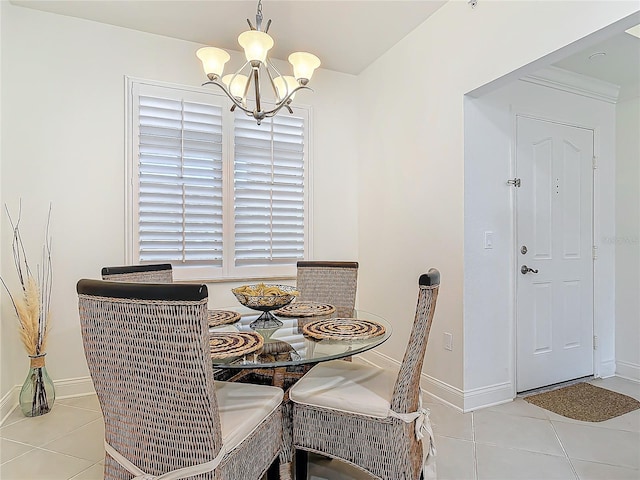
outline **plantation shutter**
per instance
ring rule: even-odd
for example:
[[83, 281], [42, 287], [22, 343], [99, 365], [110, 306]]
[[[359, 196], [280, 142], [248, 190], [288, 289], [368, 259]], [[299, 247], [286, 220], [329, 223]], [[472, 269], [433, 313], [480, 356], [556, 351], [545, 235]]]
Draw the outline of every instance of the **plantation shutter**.
[[284, 114], [263, 120], [259, 126], [255, 120], [237, 112], [234, 123], [234, 215], [235, 223], [234, 246], [234, 263], [235, 267], [294, 265], [304, 257], [305, 217], [305, 197], [304, 192], [305, 178], [305, 122], [303, 118]]
[[149, 262], [170, 262], [175, 265], [202, 265], [222, 267], [222, 159], [223, 143], [222, 110], [221, 106], [185, 100], [182, 90], [163, 89], [173, 94], [153, 95], [139, 94], [138, 137], [138, 251], [140, 263]]

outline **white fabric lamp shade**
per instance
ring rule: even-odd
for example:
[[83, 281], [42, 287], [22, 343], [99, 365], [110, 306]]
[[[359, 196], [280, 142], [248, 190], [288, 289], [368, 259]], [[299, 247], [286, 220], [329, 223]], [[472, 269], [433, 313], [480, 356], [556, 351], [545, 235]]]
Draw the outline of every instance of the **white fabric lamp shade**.
[[293, 67], [294, 75], [297, 80], [303, 79], [310, 80], [315, 69], [319, 67], [321, 63], [319, 58], [311, 53], [303, 52], [294, 52], [287, 58]]
[[229, 74], [222, 77], [222, 82], [226, 85], [233, 96], [237, 98], [241, 98], [244, 96], [245, 88], [247, 83], [248, 77], [244, 75], [240, 74], [235, 75], [233, 74]]
[[271, 36], [263, 32], [255, 30], [248, 30], [239, 35], [238, 41], [244, 50], [247, 61], [255, 61], [264, 62], [266, 59], [268, 51], [273, 47], [274, 42]]
[[204, 47], [197, 50], [196, 55], [202, 62], [204, 71], [208, 76], [212, 74], [217, 76], [221, 76], [226, 62], [230, 59], [230, 55], [225, 51], [221, 49], [213, 47]]
[[[295, 78], [291, 76], [279, 76], [274, 79], [274, 83], [280, 100], [282, 100], [296, 88], [299, 86]], [[290, 98], [290, 100], [293, 100], [295, 96], [295, 93]]]

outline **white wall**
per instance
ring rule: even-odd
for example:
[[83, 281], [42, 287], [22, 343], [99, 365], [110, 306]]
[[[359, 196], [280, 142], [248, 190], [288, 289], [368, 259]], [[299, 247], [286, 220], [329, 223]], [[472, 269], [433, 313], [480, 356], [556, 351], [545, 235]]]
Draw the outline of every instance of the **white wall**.
[[616, 148], [617, 152], [616, 175], [616, 210], [615, 214], [616, 228], [615, 236], [607, 239], [608, 243], [615, 248], [616, 260], [616, 304], [615, 308], [616, 320], [616, 374], [640, 381], [640, 349], [638, 345], [640, 341], [640, 167], [640, 141], [638, 137], [640, 130], [640, 98], [636, 97], [616, 104]]
[[[595, 154], [598, 158], [598, 168], [594, 176], [594, 209], [596, 230], [595, 243], [598, 248], [598, 258], [594, 266], [596, 284], [594, 322], [599, 345], [596, 357], [595, 373], [606, 376], [613, 375], [615, 331], [613, 298], [615, 293], [615, 251], [610, 242], [602, 241], [615, 233], [614, 211], [615, 175], [615, 104], [521, 81], [517, 81], [480, 98], [466, 100], [465, 116], [465, 305], [474, 306], [465, 311], [465, 410], [512, 399], [515, 395], [514, 349], [515, 327], [514, 296], [518, 264], [515, 259], [513, 202], [514, 190], [505, 181], [513, 177], [514, 163], [515, 115], [522, 114], [594, 129]], [[494, 249], [484, 249], [484, 231], [494, 231]]]
[[[10, 390], [12, 386], [11, 380], [10, 369], [8, 359], [8, 349], [4, 347], [4, 340], [6, 337], [6, 329], [9, 328], [8, 322], [0, 321], [0, 421], [4, 416], [5, 412], [2, 410], [3, 398], [6, 392]], [[0, 177], [1, 179], [2, 138], [2, 96], [0, 93]], [[5, 2], [0, 2], [0, 40], [2, 37], [3, 11]], [[2, 48], [0, 48], [0, 92], [2, 91]], [[1, 312], [4, 310], [5, 294], [0, 294], [0, 320], [2, 316]], [[3, 235], [0, 235], [0, 252], [2, 252], [6, 246]], [[2, 260], [3, 256], [0, 253], [0, 272], [2, 272]], [[0, 198], [2, 198], [2, 183], [0, 180]], [[0, 225], [0, 234], [3, 230]]]
[[[30, 252], [38, 256], [47, 206], [52, 201], [53, 270], [54, 274], [51, 336], [47, 364], [50, 374], [59, 387], [59, 394], [69, 394], [86, 387], [87, 370], [80, 335], [75, 286], [80, 277], [98, 278], [102, 266], [124, 264], [125, 109], [124, 75], [197, 86], [206, 80], [194, 52], [200, 45], [83, 20], [36, 11], [2, 2], [2, 100], [1, 201], [15, 211], [21, 197], [23, 204], [23, 234]], [[355, 77], [320, 69], [313, 78], [314, 93], [304, 92], [296, 99], [312, 106], [314, 131], [313, 138], [313, 259], [357, 260], [357, 171]], [[2, 377], [0, 398], [4, 398], [14, 385], [22, 383], [28, 365], [16, 335], [16, 320], [3, 293], [2, 323]], [[2, 276], [16, 286], [9, 245], [10, 231], [2, 214]], [[210, 284], [211, 306], [234, 305], [229, 284]]]
[[[483, 306], [463, 303], [464, 269], [464, 133], [463, 96], [468, 92], [513, 72], [516, 77], [540, 68], [533, 62], [639, 10], [636, 2], [566, 2], [500, 2], [480, 1], [475, 9], [462, 0], [447, 3], [431, 17], [386, 53], [360, 75], [359, 136], [360, 159], [359, 218], [359, 251], [362, 273], [359, 289], [359, 305], [381, 313], [394, 323], [394, 335], [379, 350], [388, 357], [400, 360], [405, 347], [415, 308], [418, 275], [430, 267], [440, 268], [442, 275], [442, 284], [424, 367], [428, 389], [462, 409], [465, 395], [482, 394], [488, 380], [495, 377], [504, 378], [506, 365], [497, 362], [504, 357], [504, 345], [496, 353], [490, 348], [473, 348], [473, 355], [464, 355], [471, 337], [465, 331], [464, 315]], [[453, 333], [453, 352], [443, 350], [443, 332]], [[634, 21], [627, 18], [627, 29]]]

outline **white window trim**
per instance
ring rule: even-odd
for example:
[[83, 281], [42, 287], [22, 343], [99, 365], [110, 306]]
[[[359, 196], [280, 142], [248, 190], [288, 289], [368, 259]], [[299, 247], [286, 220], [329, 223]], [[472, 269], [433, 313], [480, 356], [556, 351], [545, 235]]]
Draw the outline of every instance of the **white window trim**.
[[[226, 105], [223, 109], [224, 123], [232, 122], [234, 113], [230, 112], [231, 102], [224, 94], [208, 88], [187, 86], [172, 83], [125, 76], [125, 153], [124, 157], [125, 187], [125, 210], [124, 214], [125, 224], [125, 264], [138, 264], [138, 251], [136, 221], [137, 190], [134, 185], [137, 167], [136, 154], [136, 143], [133, 135], [134, 113], [133, 85], [140, 84], [163, 87], [220, 97]], [[295, 265], [277, 267], [234, 267], [233, 262], [233, 248], [225, 248], [222, 269], [197, 266], [174, 266], [174, 279], [178, 281], [206, 281], [210, 283], [243, 280], [267, 280], [295, 278], [296, 272]], [[306, 127], [304, 148], [306, 161], [305, 188], [304, 197], [305, 207], [304, 224], [305, 222], [304, 259], [313, 258], [313, 233], [312, 229], [313, 195], [313, 128], [312, 124], [313, 112], [311, 106], [295, 103], [294, 113], [305, 112]], [[233, 190], [233, 168], [234, 148], [233, 135], [226, 135], [224, 147], [227, 153], [223, 162], [223, 198], [229, 198], [229, 190]], [[223, 242], [227, 245], [234, 245], [233, 202], [227, 201], [223, 207], [224, 226], [223, 231]], [[214, 269], [221, 272], [211, 273]], [[278, 115], [287, 115], [286, 111]]]

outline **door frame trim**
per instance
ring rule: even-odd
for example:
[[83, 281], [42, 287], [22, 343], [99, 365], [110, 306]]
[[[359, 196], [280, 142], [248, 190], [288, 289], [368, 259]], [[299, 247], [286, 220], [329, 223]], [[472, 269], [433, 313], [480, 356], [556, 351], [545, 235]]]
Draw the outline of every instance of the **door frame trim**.
[[[512, 188], [510, 194], [511, 226], [511, 243], [510, 264], [512, 273], [510, 293], [511, 327], [510, 372], [513, 398], [517, 397], [517, 283], [518, 275], [517, 266], [518, 262], [517, 249], [517, 212], [516, 189]], [[511, 105], [510, 112], [510, 167], [509, 178], [516, 178], [517, 122], [519, 117], [563, 125], [592, 131], [593, 137], [593, 154], [596, 159], [600, 157], [600, 130], [597, 126], [582, 124], [573, 120], [556, 118]], [[596, 200], [599, 193], [600, 182], [597, 173], [598, 168], [591, 169], [592, 189], [591, 209], [592, 219], [591, 243], [597, 250], [599, 246], [596, 239], [598, 238], [600, 218]], [[599, 275], [598, 263], [596, 259], [592, 259], [592, 308], [593, 334], [595, 338], [599, 336], [601, 321], [598, 315], [599, 300], [596, 294]], [[592, 356], [592, 368], [594, 377], [609, 376], [615, 372], [601, 372], [601, 365], [600, 350], [594, 345]]]

